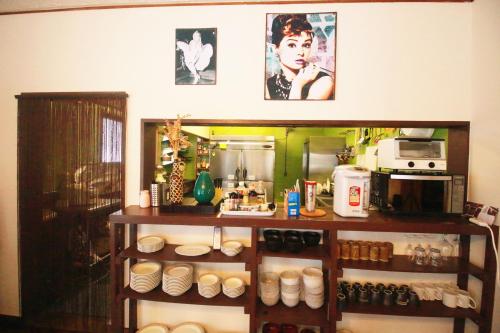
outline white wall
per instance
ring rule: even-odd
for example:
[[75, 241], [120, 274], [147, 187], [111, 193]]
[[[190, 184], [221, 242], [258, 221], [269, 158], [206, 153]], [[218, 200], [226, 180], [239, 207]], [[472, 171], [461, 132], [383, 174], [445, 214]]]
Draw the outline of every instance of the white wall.
[[[498, 132], [498, 125], [500, 106], [500, 42], [500, 1], [477, 1], [472, 7], [472, 83], [473, 111], [471, 119], [470, 174], [470, 189], [469, 194], [472, 201], [480, 202], [498, 207], [500, 206], [500, 192], [498, 186], [498, 169], [500, 165], [500, 148], [494, 140]], [[500, 332], [500, 286], [496, 286], [493, 328], [493, 332]], [[473, 251], [472, 260], [477, 263], [483, 263], [484, 257], [480, 251]], [[479, 288], [482, 284], [472, 279], [471, 287]], [[482, 245], [484, 241], [474, 238], [472, 242]]]
[[[0, 314], [19, 315], [17, 248], [16, 176], [17, 110], [14, 95], [22, 92], [79, 91], [126, 91], [130, 96], [128, 102], [126, 204], [137, 204], [140, 179], [140, 118], [173, 118], [178, 113], [190, 113], [193, 118], [272, 119], [331, 119], [446, 120], [472, 120], [471, 165], [471, 192], [474, 198], [500, 205], [499, 195], [487, 174], [500, 165], [499, 161], [491, 159], [491, 148], [495, 147], [485, 134], [496, 131], [492, 126], [500, 117], [493, 112], [499, 109], [498, 78], [491, 69], [498, 71], [498, 7], [498, 0], [477, 0], [472, 3], [334, 4], [308, 5], [188, 7], [89, 11], [7, 16], [0, 16], [0, 123], [4, 124], [0, 136], [1, 148], [0, 172], [4, 177], [0, 191], [0, 278]], [[287, 102], [263, 101], [265, 13], [338, 11], [337, 54], [337, 81], [336, 100], [328, 102], [291, 101]], [[175, 28], [190, 28], [195, 27], [216, 27], [218, 31], [217, 86], [175, 86], [174, 81], [174, 56]], [[452, 331], [448, 320], [397, 319], [362, 315], [359, 321], [346, 319], [346, 323], [357, 332], [388, 332], [403, 321], [407, 333], [422, 331], [422, 325], [437, 333]], [[162, 320], [163, 305], [142, 305], [140, 315], [141, 321]], [[235, 319], [223, 321], [234, 332], [245, 332], [241, 322], [247, 318], [238, 311], [223, 309]], [[197, 307], [186, 307], [204, 316], [212, 332], [221, 331], [217, 326], [218, 316], [209, 316]], [[494, 120], [484, 118], [488, 113]]]

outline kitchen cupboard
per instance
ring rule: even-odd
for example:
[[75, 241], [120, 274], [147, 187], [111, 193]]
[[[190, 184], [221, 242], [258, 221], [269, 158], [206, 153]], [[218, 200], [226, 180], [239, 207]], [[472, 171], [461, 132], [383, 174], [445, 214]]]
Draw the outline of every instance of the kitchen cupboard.
[[[249, 333], [258, 332], [263, 322], [270, 321], [319, 326], [322, 332], [336, 332], [337, 321], [342, 320], [342, 313], [454, 318], [454, 333], [464, 332], [465, 319], [471, 319], [479, 328], [479, 333], [491, 333], [494, 297], [496, 263], [492, 251], [493, 244], [486, 229], [477, 226], [458, 216], [440, 217], [398, 217], [373, 213], [367, 218], [344, 218], [330, 212], [322, 218], [289, 218], [279, 210], [274, 217], [229, 217], [225, 216], [164, 213], [155, 208], [142, 209], [137, 206], [131, 206], [111, 215], [112, 293], [113, 300], [112, 323], [114, 332], [123, 332], [125, 326], [133, 333], [137, 328], [137, 300], [147, 300], [163, 302], [241, 307], [249, 316]], [[348, 305], [342, 312], [337, 311], [335, 286], [344, 269], [378, 270], [398, 272], [454, 273], [457, 277], [457, 285], [466, 290], [470, 274], [483, 282], [480, 312], [472, 309], [448, 308], [438, 301], [425, 301], [418, 307], [410, 307], [356, 304]], [[213, 262], [230, 263], [239, 262], [245, 264], [245, 270], [250, 272], [250, 283], [244, 295], [233, 300], [221, 294], [212, 299], [206, 299], [198, 295], [195, 285], [183, 296], [173, 297], [162, 292], [160, 287], [148, 293], [139, 294], [124, 285], [125, 263], [127, 259], [132, 266], [139, 258], [156, 261]], [[344, 261], [337, 259], [336, 247], [337, 237], [339, 231], [350, 231], [460, 234], [460, 256], [441, 267], [423, 267], [410, 265], [398, 255], [388, 263], [376, 263]], [[311, 309], [302, 302], [296, 307], [289, 308], [280, 303], [271, 307], [262, 304], [257, 295], [258, 268], [262, 258], [267, 256], [300, 258], [321, 260], [325, 278], [325, 306], [316, 310]], [[189, 258], [177, 255], [174, 251], [175, 245], [168, 244], [162, 251], [147, 254], [136, 251], [137, 229], [140, 224], [239, 227], [251, 228], [251, 245], [236, 257], [228, 257], [215, 250], [201, 257]], [[268, 252], [259, 240], [260, 231], [265, 228], [300, 229], [323, 230], [323, 245], [295, 254], [284, 252]], [[484, 269], [469, 262], [470, 235], [487, 236]], [[125, 299], [129, 299], [129, 324], [124, 326]], [[494, 226], [495, 242], [498, 242], [498, 227]], [[129, 228], [127, 248], [125, 238], [125, 227]]]

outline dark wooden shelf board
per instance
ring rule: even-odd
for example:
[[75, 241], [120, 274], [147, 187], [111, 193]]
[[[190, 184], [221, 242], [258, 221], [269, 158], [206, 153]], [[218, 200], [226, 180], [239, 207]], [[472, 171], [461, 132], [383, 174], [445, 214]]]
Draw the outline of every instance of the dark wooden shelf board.
[[212, 250], [208, 253], [200, 256], [185, 256], [179, 255], [175, 252], [175, 248], [180, 245], [170, 244], [166, 244], [162, 250], [152, 253], [145, 253], [139, 252], [135, 246], [126, 249], [119, 254], [123, 258], [129, 258], [144, 259], [158, 261], [170, 261], [209, 262], [232, 263], [249, 263], [251, 260], [251, 254], [249, 248], [245, 248], [241, 253], [233, 257], [227, 256], [219, 250]]
[[162, 212], [157, 208], [141, 208], [137, 206], [131, 206], [110, 215], [111, 223], [134, 224], [171, 225], [223, 226], [298, 229], [337, 230], [388, 232], [417, 232], [470, 235], [486, 235], [488, 230], [468, 222], [467, 220], [459, 216], [424, 217], [412, 216], [400, 216], [388, 215], [373, 211], [368, 218], [346, 217], [338, 216], [329, 209], [324, 217], [310, 218], [301, 216], [290, 218], [284, 213], [282, 208], [278, 207], [276, 214], [270, 217], [240, 216], [221, 216], [217, 214], [196, 215], [188, 213], [170, 213]]
[[249, 289], [247, 286], [244, 294], [236, 298], [231, 298], [221, 293], [214, 297], [209, 299], [205, 298], [198, 293], [197, 284], [194, 284], [185, 294], [178, 296], [171, 296], [161, 290], [161, 285], [152, 291], [145, 293], [139, 293], [133, 290], [128, 286], [124, 288], [120, 296], [123, 299], [127, 298], [139, 300], [144, 300], [160, 302], [177, 303], [202, 305], [219, 306], [247, 307], [248, 303], [248, 297]]
[[329, 325], [327, 317], [327, 305], [326, 300], [324, 305], [319, 309], [312, 309], [307, 306], [306, 303], [301, 301], [298, 305], [292, 308], [286, 306], [281, 301], [273, 306], [267, 306], [260, 301], [260, 298], [257, 303], [256, 317], [259, 322], [266, 322], [270, 321], [274, 322], [306, 325], [326, 327]]
[[270, 251], [266, 249], [265, 242], [261, 241], [262, 242], [258, 242], [258, 251], [257, 253], [259, 257], [265, 256], [270, 257], [283, 257], [288, 258], [307, 259], [311, 259], [322, 260], [328, 263], [330, 258], [326, 247], [321, 244], [317, 246], [311, 247], [304, 247], [301, 251], [297, 253], [293, 253], [283, 250], [276, 252]]
[[[447, 274], [465, 273], [469, 273], [468, 266], [458, 257], [447, 258], [449, 260], [443, 260], [441, 266], [437, 267], [426, 265], [421, 266], [409, 261], [405, 255], [396, 255], [388, 262], [381, 262], [379, 261], [375, 262], [367, 260], [359, 260], [355, 261], [351, 260], [344, 260], [342, 259], [338, 261], [338, 267], [344, 269], [372, 270], [383, 271], [405, 272], [426, 273], [443, 273]], [[482, 270], [477, 267], [477, 273]]]
[[360, 303], [350, 304], [341, 312], [344, 313], [372, 314], [381, 315], [403, 316], [422, 317], [461, 318], [469, 318], [479, 325], [481, 321], [481, 315], [472, 309], [454, 308], [450, 308], [443, 305], [441, 301], [422, 301], [419, 306], [403, 306], [395, 305], [389, 306], [365, 304]]

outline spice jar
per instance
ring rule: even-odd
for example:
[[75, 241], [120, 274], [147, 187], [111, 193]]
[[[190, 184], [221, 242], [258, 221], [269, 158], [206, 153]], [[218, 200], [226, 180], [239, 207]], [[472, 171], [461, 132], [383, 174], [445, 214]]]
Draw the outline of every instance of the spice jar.
[[382, 243], [379, 248], [379, 260], [382, 262], [388, 262], [389, 260], [389, 248], [387, 245], [387, 243]]
[[344, 259], [350, 259], [350, 243], [347, 241], [343, 241], [341, 244], [341, 258]]
[[372, 243], [372, 244], [370, 248], [370, 261], [378, 261], [379, 259], [379, 247], [376, 243]]
[[425, 264], [426, 256], [425, 249], [421, 247], [416, 247], [415, 250], [415, 263], [418, 265], [423, 265]]
[[441, 266], [442, 260], [441, 252], [439, 249], [435, 248], [431, 248], [430, 253], [430, 261], [431, 265], [437, 267]]
[[387, 245], [389, 254], [388, 257], [390, 259], [394, 258], [393, 257], [393, 250], [394, 246], [393, 243], [389, 242], [386, 242], [383, 244]]
[[370, 251], [369, 244], [370, 243], [362, 241], [364, 242], [360, 242], [360, 259], [363, 260], [369, 260], [370, 255]]
[[359, 260], [360, 258], [360, 247], [359, 242], [355, 241], [354, 241], [352, 242], [351, 243], [350, 256], [351, 260]]

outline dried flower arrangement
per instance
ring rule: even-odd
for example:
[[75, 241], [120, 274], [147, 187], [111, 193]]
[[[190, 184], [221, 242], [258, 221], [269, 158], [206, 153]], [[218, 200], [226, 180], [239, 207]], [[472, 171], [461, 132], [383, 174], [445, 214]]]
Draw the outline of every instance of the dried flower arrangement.
[[173, 161], [177, 161], [178, 157], [179, 150], [188, 148], [191, 144], [188, 139], [188, 136], [182, 134], [181, 129], [182, 119], [189, 117], [189, 115], [177, 115], [177, 119], [173, 121], [167, 120], [165, 122], [165, 133], [169, 141], [169, 144], [172, 149], [173, 153]]

